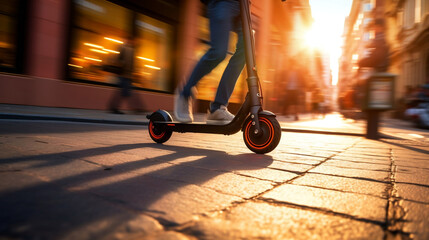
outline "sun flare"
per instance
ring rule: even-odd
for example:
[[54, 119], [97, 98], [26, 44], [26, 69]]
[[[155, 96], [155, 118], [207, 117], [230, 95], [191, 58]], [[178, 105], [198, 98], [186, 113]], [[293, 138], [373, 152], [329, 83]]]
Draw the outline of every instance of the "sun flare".
[[314, 23], [310, 29], [306, 32], [305, 37], [305, 43], [308, 47], [315, 48], [322, 51], [329, 52], [330, 45], [332, 41], [332, 36], [328, 30], [327, 31], [326, 27], [320, 26], [320, 24]]

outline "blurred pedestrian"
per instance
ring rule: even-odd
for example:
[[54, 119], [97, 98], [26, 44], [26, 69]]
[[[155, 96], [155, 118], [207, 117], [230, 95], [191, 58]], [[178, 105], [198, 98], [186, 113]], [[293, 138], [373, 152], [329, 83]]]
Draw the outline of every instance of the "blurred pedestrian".
[[317, 118], [321, 113], [322, 115], [324, 118], [324, 113], [322, 111], [322, 107], [324, 100], [324, 96], [323, 96], [320, 88], [316, 87], [314, 87], [312, 93], [311, 100], [312, 98], [312, 116], [313, 118]]
[[286, 115], [287, 116], [291, 115], [296, 121], [299, 120], [299, 115], [298, 117], [299, 109], [298, 111], [299, 105], [299, 100], [300, 90], [299, 92], [300, 86], [300, 74], [297, 67], [295, 62], [292, 60], [289, 65], [290, 70], [287, 76], [285, 94], [285, 100], [284, 111], [283, 111]]
[[117, 61], [117, 71], [118, 88], [113, 94], [110, 99], [109, 104], [109, 111], [114, 114], [123, 114], [125, 113], [119, 110], [122, 100], [127, 100], [130, 107], [136, 113], [141, 113], [144, 111], [142, 105], [139, 98], [136, 93], [133, 93], [132, 84], [133, 80], [134, 58], [134, 40], [132, 37], [128, 37], [124, 42], [120, 49], [120, 52]]
[[176, 94], [174, 113], [177, 120], [183, 122], [193, 122], [192, 109], [192, 99], [191, 101], [192, 90], [203, 77], [209, 73], [225, 59], [228, 50], [230, 31], [236, 32], [238, 37], [235, 53], [231, 58], [222, 76], [219, 84], [214, 102], [210, 104], [207, 122], [216, 123], [226, 123], [231, 121], [235, 116], [227, 110], [228, 101], [234, 89], [237, 80], [245, 64], [245, 56], [244, 43], [241, 24], [240, 4], [238, 0], [200, 0], [207, 5], [207, 11], [209, 19], [210, 37], [210, 48], [198, 62], [183, 89]]

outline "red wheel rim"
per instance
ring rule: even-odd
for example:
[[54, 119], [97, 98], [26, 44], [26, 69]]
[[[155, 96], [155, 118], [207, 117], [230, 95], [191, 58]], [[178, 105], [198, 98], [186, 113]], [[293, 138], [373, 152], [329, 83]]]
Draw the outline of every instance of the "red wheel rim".
[[262, 129], [262, 125], [261, 123], [265, 123], [268, 128], [268, 133], [263, 132], [265, 133], [263, 134], [269, 134], [269, 135], [266, 139], [266, 141], [264, 141], [261, 143], [255, 143], [252, 139], [250, 135], [250, 129], [253, 125], [250, 123], [253, 121], [249, 121], [245, 129], [246, 135], [245, 133], [246, 140], [251, 147], [260, 150], [264, 149], [265, 147], [270, 145], [272, 142], [274, 138], [274, 128], [272, 124], [268, 119], [264, 117], [260, 117], [259, 120], [260, 120], [261, 127]]
[[166, 131], [164, 131], [160, 134], [156, 134], [154, 131], [155, 126], [154, 126], [152, 121], [150, 121], [149, 126], [149, 131], [151, 136], [156, 139], [160, 139], [165, 135]]

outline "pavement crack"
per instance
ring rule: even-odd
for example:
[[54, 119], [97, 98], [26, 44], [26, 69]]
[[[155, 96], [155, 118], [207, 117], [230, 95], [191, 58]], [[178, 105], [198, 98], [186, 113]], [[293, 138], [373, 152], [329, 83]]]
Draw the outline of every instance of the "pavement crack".
[[[352, 144], [348, 147], [341, 151], [334, 153], [328, 157], [316, 164], [310, 166], [306, 171], [302, 172], [293, 172], [298, 175], [286, 181], [278, 183], [273, 182], [273, 187], [259, 193], [253, 196], [248, 198], [244, 198], [241, 200], [232, 202], [227, 206], [221, 209], [217, 209], [209, 212], [208, 214], [212, 214], [227, 213], [238, 206], [246, 203], [250, 201], [261, 202], [261, 201], [272, 204], [281, 204], [285, 206], [294, 207], [309, 210], [318, 211], [324, 213], [348, 218], [364, 222], [376, 224], [381, 226], [385, 223], [374, 220], [361, 218], [347, 214], [334, 212], [328, 209], [318, 208], [306, 206], [299, 205], [291, 203], [277, 202], [274, 200], [261, 197], [268, 192], [282, 185], [287, 184], [291, 184], [295, 180], [299, 178], [304, 176], [312, 170], [317, 167], [353, 147], [361, 140], [357, 140]], [[292, 171], [286, 171], [291, 173]], [[185, 229], [189, 229], [186, 226]], [[281, 170], [285, 171], [284, 169]]]
[[355, 163], [364, 164], [379, 165], [387, 167], [390, 166], [390, 163], [383, 163], [375, 162], [371, 159], [366, 160], [364, 159], [360, 159], [359, 161], [347, 159], [335, 158], [336, 159], [332, 159], [332, 161], [347, 162]]
[[112, 170], [112, 166], [102, 164], [92, 161], [82, 158], [83, 159], [76, 159], [93, 165], [99, 166], [97, 167], [101, 167], [105, 170]]
[[387, 199], [386, 210], [385, 223], [384, 227], [385, 229], [385, 233], [384, 240], [395, 239], [412, 239], [411, 233], [407, 233], [402, 230], [406, 221], [405, 216], [406, 218], [407, 213], [405, 209], [402, 205], [403, 199], [399, 195], [397, 190], [396, 179], [397, 167], [395, 163], [395, 157], [394, 159], [393, 149], [390, 149], [390, 159], [391, 161], [389, 177], [388, 179], [389, 183], [386, 188]]
[[310, 155], [312, 154], [307, 154], [292, 152], [282, 152], [284, 153], [292, 155], [294, 155], [306, 157], [320, 158], [321, 159], [326, 158], [322, 156]]
[[233, 171], [232, 173], [236, 175], [249, 178], [258, 180], [263, 181], [269, 182], [272, 183], [277, 183], [276, 181], [264, 178], [262, 178], [258, 177], [245, 174], [237, 172], [238, 171]]
[[296, 174], [298, 175], [303, 173], [303, 171], [297, 171], [285, 169], [278, 168], [272, 167], [267, 167], [267, 169], [277, 170], [279, 171], [291, 173]]
[[379, 172], [390, 172], [390, 171], [386, 169], [387, 170], [383, 169], [372, 169], [364, 168], [354, 167], [340, 166], [332, 165], [328, 165], [326, 166], [337, 168], [343, 169], [360, 170], [372, 171]]
[[298, 186], [303, 186], [307, 187], [320, 189], [325, 190], [333, 191], [343, 193], [348, 193], [360, 195], [367, 196], [378, 197], [376, 198], [387, 199], [385, 198], [387, 197], [374, 194], [362, 193], [350, 191], [338, 189], [332, 188], [323, 187], [314, 185], [304, 184], [295, 184]]
[[397, 181], [394, 183], [399, 184], [397, 183], [402, 184], [411, 185], [420, 187], [429, 188], [429, 185], [421, 184], [417, 183], [403, 182]]
[[344, 178], [353, 179], [369, 181], [378, 183], [382, 183], [385, 184], [390, 182], [384, 180], [380, 180], [368, 178], [363, 177], [349, 176], [335, 174], [331, 174], [319, 172], [311, 172], [311, 174], [315, 174], [327, 176], [339, 177]]
[[313, 165], [305, 171], [301, 172], [292, 172], [297, 174], [298, 175], [286, 181], [280, 183], [274, 184], [274, 186], [273, 187], [262, 192], [248, 199], [250, 200], [254, 200], [259, 198], [268, 192], [273, 190], [278, 187], [285, 184], [289, 184], [293, 183], [293, 181], [299, 178], [304, 176], [312, 170], [319, 166], [338, 155], [342, 153], [355, 146], [360, 140], [358, 140], [342, 151], [337, 151], [339, 152], [335, 153], [316, 164]]

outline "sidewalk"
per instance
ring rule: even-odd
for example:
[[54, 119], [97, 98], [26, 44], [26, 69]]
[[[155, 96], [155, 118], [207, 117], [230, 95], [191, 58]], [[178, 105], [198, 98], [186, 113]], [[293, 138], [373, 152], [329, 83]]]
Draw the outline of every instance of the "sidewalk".
[[112, 114], [107, 111], [99, 110], [75, 109], [69, 108], [65, 108], [43, 107], [22, 105], [0, 104], [0, 119], [15, 119], [38, 120], [70, 121], [79, 122], [97, 123], [114, 124], [141, 125], [147, 125], [148, 121], [145, 113], [137, 115], [135, 114]]
[[[139, 114], [135, 114], [131, 112], [125, 112], [128, 114], [112, 114], [107, 111], [101, 110], [74, 109], [68, 108], [43, 107], [22, 105], [0, 104], [0, 119], [45, 120], [64, 121], [94, 123], [111, 124], [138, 125], [148, 125], [148, 120], [145, 116], [151, 112]], [[291, 118], [283, 116], [276, 116], [281, 125], [283, 131], [288, 132], [315, 133], [337, 135], [364, 136], [365, 132], [365, 122], [346, 119], [342, 119], [340, 115], [331, 114], [326, 116], [326, 119], [318, 118], [309, 114], [300, 114], [300, 121], [295, 121]], [[204, 121], [205, 114], [195, 114], [196, 121]], [[397, 120], [393, 122], [394, 127], [407, 125], [402, 121]], [[386, 131], [382, 132], [382, 137], [391, 137]]]
[[[374, 239], [378, 240], [409, 239], [429, 239], [429, 157], [429, 142], [391, 139], [371, 140], [362, 137], [285, 132], [275, 150], [265, 155], [253, 154], [246, 146], [240, 133], [228, 136], [194, 133], [180, 134], [176, 132], [166, 144], [157, 144], [152, 141], [145, 127], [107, 124], [72, 124], [56, 121], [0, 121], [0, 239], [110, 240], [159, 239], [183, 240], [236, 239]], [[318, 125], [319, 120], [293, 122], [279, 117], [282, 124], [297, 127]], [[344, 121], [344, 125], [357, 123]], [[334, 118], [327, 122], [337, 123]]]

